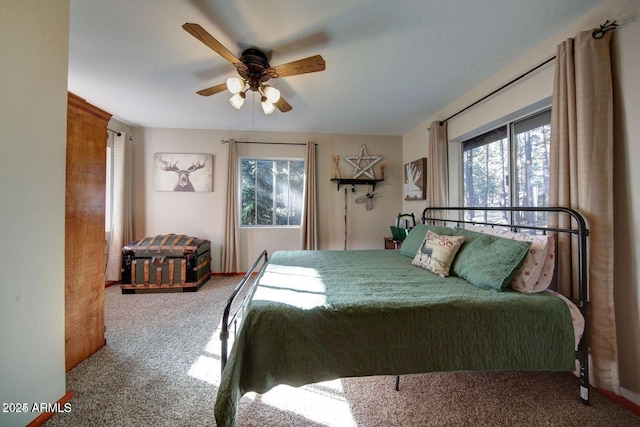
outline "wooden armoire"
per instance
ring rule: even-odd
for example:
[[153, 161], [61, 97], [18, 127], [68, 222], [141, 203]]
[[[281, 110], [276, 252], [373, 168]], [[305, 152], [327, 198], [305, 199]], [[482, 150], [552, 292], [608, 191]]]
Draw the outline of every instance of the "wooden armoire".
[[69, 92], [68, 103], [66, 167], [65, 260], [65, 333], [66, 371], [70, 370], [105, 345], [104, 297], [105, 293], [105, 205], [107, 126], [111, 115]]

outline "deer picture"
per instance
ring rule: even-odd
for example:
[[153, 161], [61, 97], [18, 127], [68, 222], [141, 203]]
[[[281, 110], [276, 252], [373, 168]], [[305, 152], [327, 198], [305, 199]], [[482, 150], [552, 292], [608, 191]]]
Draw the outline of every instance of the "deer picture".
[[420, 257], [420, 262], [424, 262], [422, 261], [422, 257], [424, 254], [427, 258], [427, 262], [431, 264], [432, 259], [433, 249], [432, 247], [426, 247], [426, 241], [424, 241], [420, 249], [421, 254]]
[[193, 186], [189, 179], [189, 175], [193, 172], [200, 169], [204, 168], [206, 165], [206, 161], [202, 162], [194, 163], [187, 169], [180, 169], [177, 165], [178, 161], [173, 162], [167, 161], [160, 157], [160, 163], [162, 164], [161, 169], [168, 172], [176, 172], [178, 175], [178, 180], [176, 184], [172, 190], [175, 191], [191, 192], [195, 191]]
[[423, 175], [425, 166], [423, 160], [419, 160], [405, 165], [405, 181], [404, 186], [405, 200], [424, 199], [423, 184]]

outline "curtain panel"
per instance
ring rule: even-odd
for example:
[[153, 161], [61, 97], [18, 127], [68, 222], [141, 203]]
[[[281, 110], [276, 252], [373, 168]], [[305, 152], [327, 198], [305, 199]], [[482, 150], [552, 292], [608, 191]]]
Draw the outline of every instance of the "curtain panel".
[[238, 191], [238, 186], [237, 153], [235, 140], [230, 139], [228, 144], [229, 148], [228, 153], [228, 177], [227, 200], [225, 224], [225, 232], [224, 243], [222, 251], [222, 273], [238, 273], [240, 265], [240, 255], [238, 246], [239, 240], [238, 215], [237, 209], [238, 203], [237, 195]]
[[447, 123], [441, 125], [437, 120], [430, 124], [429, 133], [429, 141], [426, 172], [426, 202], [428, 207], [441, 206], [448, 206], [449, 201], [448, 198], [449, 185], [448, 180], [448, 152], [447, 129]]
[[131, 212], [131, 146], [124, 131], [114, 135], [114, 139], [112, 152], [113, 162], [112, 176], [113, 184], [112, 189], [113, 193], [111, 213], [111, 222], [109, 238], [107, 245], [106, 281], [117, 281], [121, 280], [122, 256], [122, 247], [133, 240]]
[[[557, 47], [555, 79], [553, 91], [550, 154], [550, 205], [571, 207], [585, 216], [590, 233], [589, 242], [589, 295], [590, 303], [588, 324], [591, 356], [590, 363], [590, 381], [596, 387], [620, 393], [613, 289], [614, 283], [613, 268], [613, 94], [610, 47], [612, 33], [608, 32], [603, 39], [594, 39], [588, 30], [562, 43]], [[567, 295], [575, 294], [577, 277], [568, 277], [569, 263], [577, 263], [577, 241], [559, 238], [558, 267], [559, 284], [566, 289], [559, 289]], [[558, 224], [563, 227], [569, 224]]]
[[301, 248], [304, 250], [314, 250], [318, 249], [317, 212], [317, 199], [316, 144], [313, 142], [308, 142], [305, 163], [305, 176], [303, 202], [303, 210], [301, 226]]

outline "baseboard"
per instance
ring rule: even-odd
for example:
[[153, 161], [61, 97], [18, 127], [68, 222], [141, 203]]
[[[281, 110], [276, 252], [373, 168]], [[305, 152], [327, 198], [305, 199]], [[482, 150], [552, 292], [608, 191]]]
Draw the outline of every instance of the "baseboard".
[[[229, 273], [216, 272], [212, 272], [211, 271], [210, 276], [214, 277], [215, 276], [243, 276], [247, 273], [245, 272]], [[106, 281], [105, 284], [105, 289], [110, 287], [113, 286], [118, 285], [122, 282], [118, 281]]]
[[638, 399], [638, 396], [634, 393], [630, 391], [623, 389], [622, 390], [623, 395], [619, 395], [615, 393], [610, 391], [597, 389], [600, 393], [608, 397], [638, 415], [640, 415], [640, 405], [637, 403], [625, 397], [625, 395], [634, 398]]
[[640, 394], [637, 393], [626, 389], [622, 387], [621, 390], [621, 396], [629, 400], [635, 404], [636, 406], [640, 407]]
[[[55, 414], [55, 412], [44, 412], [26, 426], [29, 427], [37, 427], [41, 425]], [[72, 397], [72, 391], [67, 391], [65, 395], [56, 402], [58, 408], [64, 408], [67, 403], [71, 401]]]
[[247, 273], [245, 272], [229, 273], [215, 272], [211, 272], [211, 276], [243, 276]]

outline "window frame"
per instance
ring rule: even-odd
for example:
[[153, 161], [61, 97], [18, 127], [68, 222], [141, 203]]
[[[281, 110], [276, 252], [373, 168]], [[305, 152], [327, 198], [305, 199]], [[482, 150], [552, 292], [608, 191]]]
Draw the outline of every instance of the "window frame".
[[[301, 228], [301, 224], [295, 225], [287, 225], [271, 224], [267, 225], [259, 224], [243, 224], [242, 221], [242, 168], [242, 161], [245, 160], [266, 161], [270, 161], [274, 162], [279, 161], [297, 162], [302, 162], [303, 170], [305, 167], [305, 159], [302, 157], [265, 156], [256, 156], [247, 155], [243, 156], [238, 156], [237, 161], [238, 161], [237, 166], [238, 171], [237, 174], [237, 215], [239, 228], [252, 229], [250, 228], [259, 229], [277, 228], [296, 229]], [[301, 212], [303, 216], [304, 202], [302, 199], [301, 204]], [[302, 180], [306, 181], [306, 171]], [[290, 187], [290, 179], [289, 177], [288, 187]], [[274, 205], [276, 202], [276, 197], [274, 197]], [[303, 183], [303, 195], [304, 193], [304, 181]], [[276, 219], [274, 214], [273, 219], [274, 221]]]
[[[512, 115], [489, 125], [484, 126], [476, 132], [469, 133], [458, 139], [459, 143], [459, 184], [460, 206], [465, 207], [474, 207], [465, 205], [465, 151], [465, 145], [473, 144], [472, 140], [479, 138], [491, 133], [496, 132], [502, 128], [507, 128], [504, 137], [507, 141], [508, 157], [509, 161], [508, 170], [508, 206], [515, 207], [520, 206], [519, 198], [515, 191], [516, 187], [518, 162], [517, 151], [518, 142], [517, 137], [516, 128], [518, 124], [535, 118], [538, 116], [548, 115], [548, 124], [551, 124], [551, 105], [545, 105], [540, 108], [528, 111], [524, 114]], [[509, 222], [514, 224], [514, 216], [515, 212], [509, 212]], [[474, 206], [476, 207], [483, 207], [479, 204]], [[481, 144], [476, 147], [480, 147], [485, 144]]]

